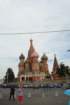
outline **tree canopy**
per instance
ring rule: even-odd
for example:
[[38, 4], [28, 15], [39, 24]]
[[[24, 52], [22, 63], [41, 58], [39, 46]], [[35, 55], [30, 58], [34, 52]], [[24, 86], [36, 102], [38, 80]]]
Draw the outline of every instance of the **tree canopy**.
[[14, 73], [12, 69], [13, 68], [8, 68], [6, 73], [5, 76], [4, 81], [5, 83], [12, 82], [14, 81], [15, 77]]
[[61, 63], [59, 68], [58, 72], [60, 76], [64, 76], [65, 78], [66, 75], [70, 76], [70, 67], [65, 65], [66, 64]]

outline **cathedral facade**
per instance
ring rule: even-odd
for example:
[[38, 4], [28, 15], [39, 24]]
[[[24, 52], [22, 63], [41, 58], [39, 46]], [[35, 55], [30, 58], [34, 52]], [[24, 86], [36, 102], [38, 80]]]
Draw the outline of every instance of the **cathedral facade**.
[[51, 75], [49, 74], [48, 63], [48, 58], [44, 53], [43, 55], [40, 60], [41, 61], [38, 60], [39, 56], [35, 49], [33, 45], [33, 40], [30, 40], [30, 48], [29, 48], [27, 57], [25, 60], [25, 56], [22, 54], [20, 55], [19, 60], [20, 60], [18, 66], [19, 71], [18, 72], [18, 78], [20, 78], [20, 76], [23, 76], [23, 79], [26, 80], [34, 81], [39, 80], [43, 80], [47, 78], [57, 79], [59, 76], [57, 76], [55, 78], [55, 73], [57, 75], [57, 72], [56, 72], [59, 66], [58, 65], [56, 58], [54, 57], [53, 71]]
[[41, 59], [41, 61], [38, 60], [39, 56], [35, 49], [34, 50], [33, 42], [34, 41], [30, 40], [30, 47], [28, 51], [28, 55], [26, 60], [25, 57], [22, 53], [19, 58], [20, 61], [18, 65], [18, 70], [19, 68], [18, 74], [18, 78], [22, 75], [24, 76], [22, 77], [26, 80], [30, 80], [32, 81], [36, 80], [34, 81], [38, 80], [42, 80], [45, 79], [46, 75], [49, 74], [48, 65], [48, 57], [44, 54]]

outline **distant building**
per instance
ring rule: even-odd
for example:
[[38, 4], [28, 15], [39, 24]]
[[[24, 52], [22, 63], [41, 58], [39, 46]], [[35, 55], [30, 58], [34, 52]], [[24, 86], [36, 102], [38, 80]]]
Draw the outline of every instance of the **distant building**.
[[19, 58], [20, 61], [18, 65], [19, 70], [18, 73], [18, 78], [22, 75], [25, 80], [29, 80], [34, 81], [39, 80], [43, 80], [47, 78], [47, 79], [51, 77], [51, 79], [55, 80], [60, 79], [60, 77], [58, 73], [58, 71], [59, 67], [58, 62], [55, 54], [54, 58], [53, 69], [50, 77], [48, 66], [48, 58], [44, 53], [42, 56], [39, 62], [39, 59], [38, 61], [39, 56], [35, 49], [33, 45], [33, 41], [31, 38], [30, 43], [30, 48], [29, 48], [27, 57], [25, 60], [25, 57], [22, 53]]
[[58, 72], [59, 68], [59, 65], [55, 54], [54, 57], [53, 67], [52, 71], [51, 76], [53, 80], [57, 80], [61, 79], [61, 78]]

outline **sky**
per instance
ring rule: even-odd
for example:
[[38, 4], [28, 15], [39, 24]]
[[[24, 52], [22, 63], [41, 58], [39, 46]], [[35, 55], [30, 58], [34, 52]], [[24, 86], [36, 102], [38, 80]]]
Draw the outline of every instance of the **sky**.
[[[69, 31], [51, 32], [50, 31], [69, 30], [70, 28], [70, 16], [69, 12], [70, 8], [70, 1], [68, 0], [29, 0], [0, 0], [0, 78], [3, 78], [6, 72], [8, 67], [11, 67], [13, 70], [15, 74], [16, 77], [18, 72], [19, 55], [22, 53], [27, 57], [29, 46], [29, 41], [32, 37], [33, 41], [33, 44], [35, 48], [39, 55], [39, 59], [41, 57], [44, 52], [48, 57], [49, 72], [50, 71], [52, 71], [53, 60], [54, 58], [54, 54], [56, 54], [58, 60], [58, 64], [62, 62], [70, 66], [70, 53], [66, 51], [69, 49], [70, 49], [70, 33]], [[34, 32], [48, 32], [46, 33], [35, 33], [34, 35]], [[14, 34], [16, 33], [29, 33], [27, 34]], [[33, 32], [33, 34], [30, 33]]]

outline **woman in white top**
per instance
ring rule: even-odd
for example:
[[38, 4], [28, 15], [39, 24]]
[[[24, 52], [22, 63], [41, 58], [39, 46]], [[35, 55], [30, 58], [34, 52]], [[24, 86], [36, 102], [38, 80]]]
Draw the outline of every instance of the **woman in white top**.
[[21, 104], [23, 104], [24, 100], [24, 91], [22, 86], [20, 84], [19, 87], [17, 91], [16, 90], [17, 101]]

